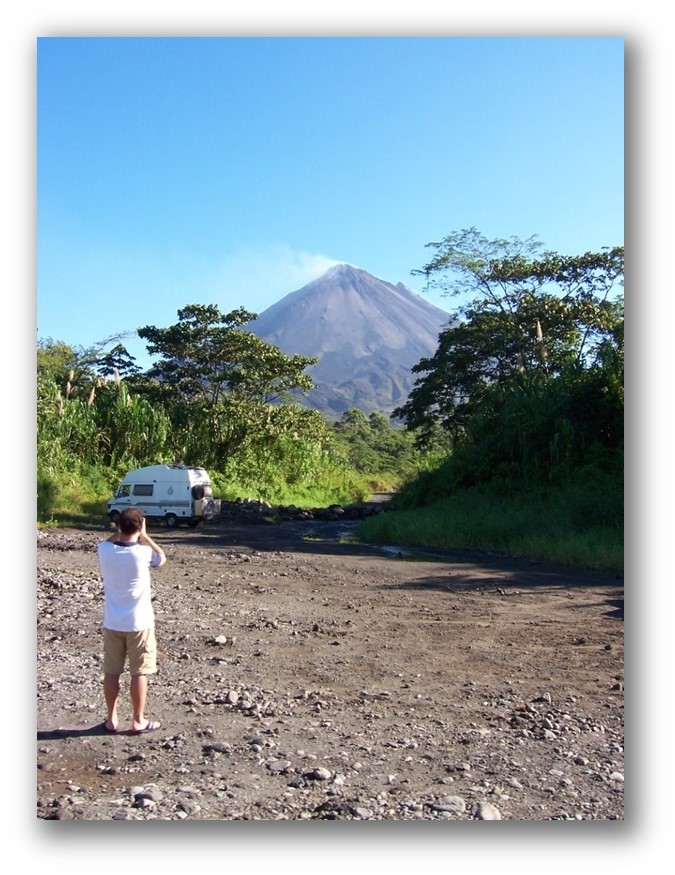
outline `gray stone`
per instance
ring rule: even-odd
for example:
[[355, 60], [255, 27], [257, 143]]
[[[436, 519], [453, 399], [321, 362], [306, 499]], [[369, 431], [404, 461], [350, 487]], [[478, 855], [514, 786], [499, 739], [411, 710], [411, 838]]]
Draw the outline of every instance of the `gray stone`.
[[465, 813], [466, 807], [466, 803], [460, 796], [446, 796], [431, 805], [432, 810], [439, 812], [449, 812], [459, 814]]
[[501, 814], [495, 806], [488, 802], [478, 802], [474, 811], [474, 818], [480, 820], [501, 820]]
[[134, 794], [137, 801], [138, 800], [145, 799], [156, 803], [162, 800], [163, 795], [159, 788], [153, 786], [145, 789], [138, 793]]
[[199, 805], [191, 798], [181, 798], [178, 803], [179, 809], [187, 815], [193, 815], [198, 813], [201, 809]]
[[292, 765], [290, 761], [286, 760], [273, 760], [265, 764], [267, 769], [272, 772], [278, 774], [287, 772]]
[[313, 779], [313, 780], [324, 781], [330, 780], [332, 774], [327, 768], [319, 767], [308, 771], [303, 774], [303, 777]]

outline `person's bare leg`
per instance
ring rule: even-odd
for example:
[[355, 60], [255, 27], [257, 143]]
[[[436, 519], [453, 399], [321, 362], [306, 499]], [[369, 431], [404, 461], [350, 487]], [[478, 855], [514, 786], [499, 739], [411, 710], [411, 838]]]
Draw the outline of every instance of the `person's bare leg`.
[[147, 694], [147, 677], [144, 675], [137, 675], [131, 677], [130, 688], [130, 692], [133, 711], [132, 726], [133, 731], [143, 728], [147, 724], [144, 716]]
[[148, 728], [159, 728], [160, 723], [147, 721], [144, 715], [146, 702], [148, 683], [146, 675], [137, 675], [131, 677], [130, 691], [133, 710], [132, 731], [136, 731]]
[[117, 727], [118, 720], [117, 715], [117, 705], [120, 687], [120, 676], [106, 673], [104, 676], [103, 686], [107, 712], [106, 728], [110, 731], [114, 731]]

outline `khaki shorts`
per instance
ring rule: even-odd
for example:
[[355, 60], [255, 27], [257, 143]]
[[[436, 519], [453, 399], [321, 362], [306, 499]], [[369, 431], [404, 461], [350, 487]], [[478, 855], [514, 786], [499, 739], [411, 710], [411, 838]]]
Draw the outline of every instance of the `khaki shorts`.
[[115, 631], [103, 628], [103, 648], [104, 652], [103, 671], [107, 674], [119, 675], [123, 673], [126, 658], [128, 657], [130, 674], [133, 676], [155, 674], [157, 669], [157, 649], [154, 628], [139, 631], [127, 632]]

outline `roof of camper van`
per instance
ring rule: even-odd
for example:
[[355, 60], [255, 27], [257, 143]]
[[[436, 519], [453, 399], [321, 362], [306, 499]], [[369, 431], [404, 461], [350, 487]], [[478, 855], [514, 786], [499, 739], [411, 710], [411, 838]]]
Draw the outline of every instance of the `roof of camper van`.
[[181, 479], [181, 472], [186, 472], [187, 476], [185, 479], [191, 479], [191, 476], [201, 479], [209, 479], [205, 469], [195, 466], [158, 464], [160, 465], [145, 466], [131, 471], [125, 475], [124, 480], [151, 480], [172, 480]]

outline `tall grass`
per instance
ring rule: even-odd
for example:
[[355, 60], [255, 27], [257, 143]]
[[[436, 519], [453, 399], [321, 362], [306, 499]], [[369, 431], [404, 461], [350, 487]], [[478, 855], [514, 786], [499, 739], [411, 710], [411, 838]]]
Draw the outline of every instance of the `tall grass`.
[[224, 471], [212, 473], [214, 494], [225, 501], [245, 497], [255, 498], [279, 505], [295, 505], [303, 507], [321, 507], [336, 503], [343, 504], [366, 499], [372, 490], [366, 476], [329, 462], [301, 475], [291, 474], [282, 468], [250, 466], [236, 464], [229, 462]]
[[61, 472], [55, 473], [38, 468], [37, 489], [37, 524], [66, 525], [77, 525], [90, 523], [94, 520], [106, 522], [106, 502], [112, 495], [119, 478], [116, 472], [82, 463], [78, 464], [74, 459], [68, 473]]
[[533, 489], [508, 495], [492, 490], [470, 489], [434, 502], [424, 507], [381, 514], [366, 521], [356, 530], [359, 539], [368, 543], [460, 549], [479, 549], [550, 561], [570, 566], [623, 573], [623, 523], [621, 513], [611, 510], [604, 494], [593, 493], [580, 488], [579, 484], [569, 484], [539, 492]]

